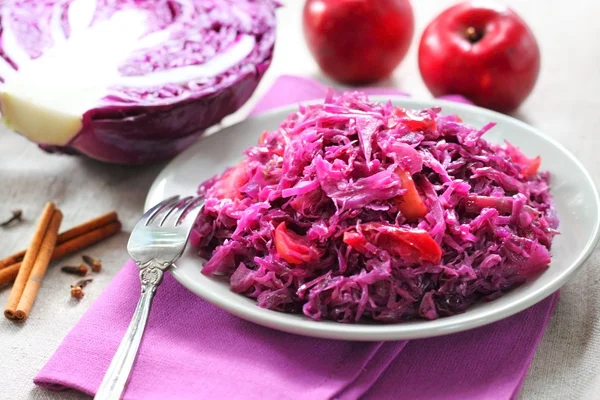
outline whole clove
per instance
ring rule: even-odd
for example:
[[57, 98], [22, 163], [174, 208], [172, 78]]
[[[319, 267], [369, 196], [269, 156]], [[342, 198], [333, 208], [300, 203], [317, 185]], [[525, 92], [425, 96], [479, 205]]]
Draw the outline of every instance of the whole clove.
[[19, 223], [23, 221], [23, 215], [22, 210], [18, 209], [12, 211], [12, 216], [8, 219], [0, 223], [0, 227], [8, 227], [16, 223]]
[[71, 286], [71, 297], [76, 299], [79, 300], [84, 297], [84, 293], [81, 287], [79, 286]]
[[61, 267], [61, 271], [66, 273], [84, 276], [88, 273], [89, 269], [88, 268], [85, 264], [82, 264], [78, 266], [65, 266]]
[[88, 283], [92, 282], [92, 279], [84, 279], [77, 282], [73, 285], [71, 285], [71, 297], [76, 298], [74, 299], [80, 300], [84, 295], [83, 289]]
[[90, 266], [93, 272], [97, 273], [101, 271], [102, 265], [101, 261], [92, 257], [87, 255], [83, 255], [82, 258], [85, 263], [89, 266]]

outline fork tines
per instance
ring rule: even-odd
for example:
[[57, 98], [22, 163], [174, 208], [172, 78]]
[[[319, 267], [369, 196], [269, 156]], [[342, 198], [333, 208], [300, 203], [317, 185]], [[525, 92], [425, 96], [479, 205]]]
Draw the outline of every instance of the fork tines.
[[188, 213], [195, 208], [199, 206], [203, 197], [201, 196], [188, 196], [181, 198], [178, 196], [174, 196], [164, 200], [146, 212], [142, 218], [147, 226], [153, 224], [160, 226], [176, 226], [182, 223]]

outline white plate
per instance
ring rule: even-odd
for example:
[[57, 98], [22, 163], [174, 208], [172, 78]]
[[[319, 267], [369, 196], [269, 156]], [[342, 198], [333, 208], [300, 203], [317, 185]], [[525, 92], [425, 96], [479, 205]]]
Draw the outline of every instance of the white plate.
[[[189, 290], [215, 305], [249, 321], [283, 331], [317, 337], [352, 340], [394, 340], [430, 337], [466, 330], [505, 318], [533, 305], [553, 293], [568, 281], [591, 253], [598, 240], [600, 223], [599, 218], [600, 201], [597, 191], [589, 174], [578, 160], [560, 144], [528, 125], [505, 115], [472, 106], [434, 100], [417, 100], [400, 97], [391, 99], [395, 105], [410, 108], [422, 108], [441, 105], [444, 113], [457, 113], [465, 122], [479, 127], [490, 121], [497, 122], [497, 126], [485, 135], [486, 139], [499, 143], [505, 139], [521, 148], [526, 155], [542, 155], [542, 169], [551, 171], [551, 188], [561, 222], [559, 228], [561, 234], [555, 238], [552, 249], [553, 257], [550, 268], [535, 279], [494, 301], [475, 305], [462, 314], [430, 321], [416, 321], [385, 325], [367, 324], [345, 324], [327, 321], [317, 322], [301, 315], [286, 314], [259, 308], [254, 301], [230, 291], [226, 282], [200, 274], [201, 261], [189, 247], [172, 272], [176, 279]], [[165, 198], [175, 194], [186, 195], [194, 193], [199, 183], [241, 160], [244, 149], [256, 144], [263, 130], [276, 128], [288, 113], [296, 110], [297, 106], [288, 106], [250, 118], [204, 139], [189, 148], [170, 163], [155, 180], [146, 200], [146, 209]], [[371, 96], [375, 101], [387, 101], [391, 97]]]

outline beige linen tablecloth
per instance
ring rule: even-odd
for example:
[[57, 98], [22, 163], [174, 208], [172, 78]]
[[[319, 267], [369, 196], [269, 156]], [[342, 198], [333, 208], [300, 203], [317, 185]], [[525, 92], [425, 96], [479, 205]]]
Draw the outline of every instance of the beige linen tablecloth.
[[[109, 282], [126, 259], [125, 245], [129, 232], [139, 217], [147, 190], [164, 164], [142, 167], [123, 167], [108, 165], [77, 157], [47, 155], [20, 136], [0, 128], [0, 218], [8, 216], [13, 208], [22, 208], [28, 222], [11, 229], [0, 231], [0, 258], [25, 247], [35, 226], [35, 222], [46, 200], [52, 200], [65, 212], [63, 227], [69, 227], [116, 208], [124, 224], [124, 232], [90, 249], [88, 253], [103, 260], [104, 270], [86, 290], [86, 295], [80, 303], [70, 300], [69, 286], [75, 279], [62, 273], [56, 268], [50, 268], [28, 321], [20, 326], [0, 318], [0, 399], [78, 399], [86, 397], [77, 393], [55, 393], [36, 388], [32, 382], [33, 377], [57, 347], [64, 336]], [[575, 154], [591, 172], [597, 185], [600, 181], [600, 46], [596, 43], [600, 33], [600, 3], [593, 0], [561, 1], [513, 0], [507, 2], [530, 24], [539, 42], [543, 59], [540, 78], [534, 92], [516, 115], [561, 142]], [[521, 393], [522, 399], [600, 399], [600, 297], [598, 293], [600, 278], [600, 253], [597, 249], [577, 276], [564, 287], [558, 306], [529, 371]], [[274, 63], [251, 102], [225, 123], [234, 123], [245, 115], [251, 105], [279, 74], [305, 75], [331, 83], [321, 76], [304, 45], [301, 28], [302, 0], [288, 0], [279, 13], [280, 25]], [[392, 79], [381, 84], [398, 87], [416, 96], [430, 97], [419, 76], [416, 58], [418, 39], [425, 24], [443, 9], [454, 2], [450, 0], [413, 1], [417, 22], [415, 38], [409, 55]], [[0, 288], [0, 304], [5, 305], [9, 291]], [[77, 257], [63, 263], [78, 263]]]

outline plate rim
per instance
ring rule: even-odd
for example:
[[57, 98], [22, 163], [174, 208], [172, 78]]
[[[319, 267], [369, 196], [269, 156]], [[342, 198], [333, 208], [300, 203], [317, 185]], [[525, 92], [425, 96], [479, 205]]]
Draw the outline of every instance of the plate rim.
[[[371, 341], [405, 340], [440, 336], [481, 327], [516, 314], [540, 302], [554, 293], [573, 277], [591, 255], [600, 240], [600, 216], [595, 221], [592, 234], [577, 258], [559, 275], [547, 284], [515, 300], [499, 309], [494, 309], [474, 316], [456, 315], [463, 316], [462, 321], [452, 321], [452, 316], [423, 322], [433, 326], [427, 327], [405, 324], [344, 324], [326, 321], [314, 321], [307, 318], [304, 324], [281, 317], [291, 315], [255, 307], [241, 309], [212, 292], [204, 291], [200, 294], [194, 289], [192, 284], [174, 268], [168, 270], [182, 286], [201, 298], [222, 309], [245, 320], [285, 332], [321, 338], [346, 340]], [[385, 102], [389, 101], [411, 103], [406, 107], [440, 107], [449, 106], [455, 109], [473, 112], [487, 119], [515, 124], [554, 146], [570, 159], [579, 170], [592, 190], [596, 208], [600, 209], [600, 193], [590, 173], [581, 161], [559, 141], [528, 124], [511, 116], [476, 106], [438, 99], [419, 99], [398, 95], [369, 95], [370, 100], [377, 102]], [[152, 195], [157, 191], [165, 172], [174, 168], [206, 140], [224, 130], [244, 123], [248, 120], [270, 119], [275, 115], [297, 111], [298, 106], [319, 103], [323, 99], [314, 99], [281, 106], [253, 115], [248, 116], [234, 124], [222, 127], [214, 133], [201, 138], [166, 164], [154, 180], [147, 194], [143, 210], [150, 208], [153, 202]]]

